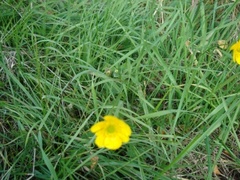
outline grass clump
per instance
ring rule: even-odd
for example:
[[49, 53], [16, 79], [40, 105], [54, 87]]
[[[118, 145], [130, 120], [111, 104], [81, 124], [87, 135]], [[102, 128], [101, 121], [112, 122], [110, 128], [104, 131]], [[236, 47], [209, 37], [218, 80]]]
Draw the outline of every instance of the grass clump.
[[[233, 1], [195, 1], [158, 1], [154, 2], [134, 0], [130, 1], [62, 1], [50, 0], [41, 2], [1, 1], [0, 30], [1, 47], [0, 90], [0, 173], [2, 179], [179, 179], [184, 178], [191, 179], [230, 178], [237, 179], [240, 175], [240, 162], [238, 157], [240, 145], [239, 136], [240, 85], [239, 80], [239, 65], [232, 63], [230, 49], [219, 47], [220, 40], [229, 46], [239, 39], [239, 1]], [[94, 136], [88, 129], [109, 113], [125, 120], [131, 126], [132, 132], [131, 141], [115, 152], [96, 148], [94, 144]]]

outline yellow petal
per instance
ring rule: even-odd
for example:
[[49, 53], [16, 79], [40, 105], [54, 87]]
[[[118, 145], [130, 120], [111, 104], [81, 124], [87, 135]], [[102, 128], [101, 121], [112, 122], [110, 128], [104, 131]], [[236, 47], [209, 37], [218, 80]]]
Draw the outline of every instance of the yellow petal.
[[99, 122], [93, 125], [90, 130], [92, 130], [90, 131], [94, 133], [104, 128], [105, 126], [105, 122], [103, 121], [101, 122]]
[[115, 123], [119, 121], [119, 119], [114, 116], [111, 115], [107, 115], [102, 118], [105, 120], [105, 121]]
[[240, 64], [240, 53], [235, 53], [235, 56], [234, 61], [239, 64]]
[[129, 136], [128, 136], [124, 134], [119, 133], [118, 135], [120, 139], [121, 139], [123, 143], [125, 143], [129, 142], [130, 139]]
[[230, 50], [234, 50], [236, 48], [236, 44], [233, 44], [230, 48]]
[[237, 42], [230, 47], [230, 50], [235, 50], [240, 48], [240, 41]]
[[117, 136], [109, 136], [105, 138], [104, 142], [104, 146], [109, 149], [111, 150], [115, 150], [118, 149], [122, 146], [122, 142], [120, 138]]
[[230, 50], [234, 51], [233, 52], [233, 61], [239, 64], [240, 64], [240, 41], [237, 42], [230, 47]]
[[127, 136], [130, 136], [131, 134], [131, 129], [128, 124], [124, 123], [121, 123], [119, 127], [119, 131], [122, 135], [123, 134]]
[[240, 50], [239, 52], [236, 48], [234, 51], [233, 49], [233, 61], [239, 64], [240, 64]]
[[105, 137], [107, 134], [105, 130], [104, 129], [99, 131], [98, 130], [95, 134], [97, 135], [95, 136], [101, 136]]
[[95, 144], [100, 148], [104, 148], [105, 147], [104, 144], [105, 137], [103, 136], [97, 136], [95, 140]]

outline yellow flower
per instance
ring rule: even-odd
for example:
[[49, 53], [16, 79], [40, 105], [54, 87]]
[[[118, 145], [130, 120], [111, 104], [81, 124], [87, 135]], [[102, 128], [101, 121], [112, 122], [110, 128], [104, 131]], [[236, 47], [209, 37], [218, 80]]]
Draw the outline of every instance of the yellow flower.
[[232, 45], [230, 49], [231, 50], [233, 51], [233, 61], [239, 64], [240, 64], [240, 39], [239, 41]]
[[96, 136], [95, 142], [96, 144], [99, 148], [106, 148], [111, 150], [115, 150], [121, 147], [123, 143], [125, 143], [129, 142], [129, 137], [131, 134], [131, 130], [128, 124], [127, 124], [122, 120], [117, 118], [117, 117], [109, 115], [103, 117], [104, 121], [99, 122], [93, 125], [90, 130], [97, 135]]

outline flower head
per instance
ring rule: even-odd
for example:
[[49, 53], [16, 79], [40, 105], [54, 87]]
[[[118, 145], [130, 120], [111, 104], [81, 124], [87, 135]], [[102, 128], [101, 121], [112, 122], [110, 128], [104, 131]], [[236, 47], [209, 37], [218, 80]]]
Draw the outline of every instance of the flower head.
[[231, 50], [233, 51], [233, 61], [239, 64], [240, 64], [240, 39], [239, 41], [232, 45], [230, 49]]
[[121, 147], [123, 143], [125, 143], [129, 142], [129, 137], [131, 134], [131, 130], [128, 124], [127, 124], [122, 120], [117, 118], [117, 117], [109, 115], [103, 117], [104, 121], [99, 122], [93, 125], [90, 130], [97, 135], [96, 136], [95, 142], [96, 144], [99, 148], [106, 148], [111, 150], [115, 150]]

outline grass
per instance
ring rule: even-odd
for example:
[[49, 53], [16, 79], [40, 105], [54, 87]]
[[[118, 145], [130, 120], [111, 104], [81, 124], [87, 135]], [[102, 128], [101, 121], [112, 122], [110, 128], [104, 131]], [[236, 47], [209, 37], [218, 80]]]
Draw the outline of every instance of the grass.
[[[238, 179], [240, 175], [240, 161], [239, 157], [240, 141], [239, 115], [240, 111], [240, 67], [232, 61], [232, 56], [229, 47], [239, 39], [240, 26], [239, 1], [200, 1], [196, 4], [192, 1], [149, 1], [145, 0], [117, 1], [88, 0], [76, 1], [23, 1], [3, 0], [0, 4], [0, 38], [1, 42], [0, 95], [0, 179], [157, 179]], [[116, 151], [97, 148], [94, 144], [94, 136], [88, 129], [106, 114], [112, 114], [125, 120], [131, 127], [133, 132], [130, 142]], [[227, 49], [219, 48], [218, 41], [223, 40], [228, 45]]]

